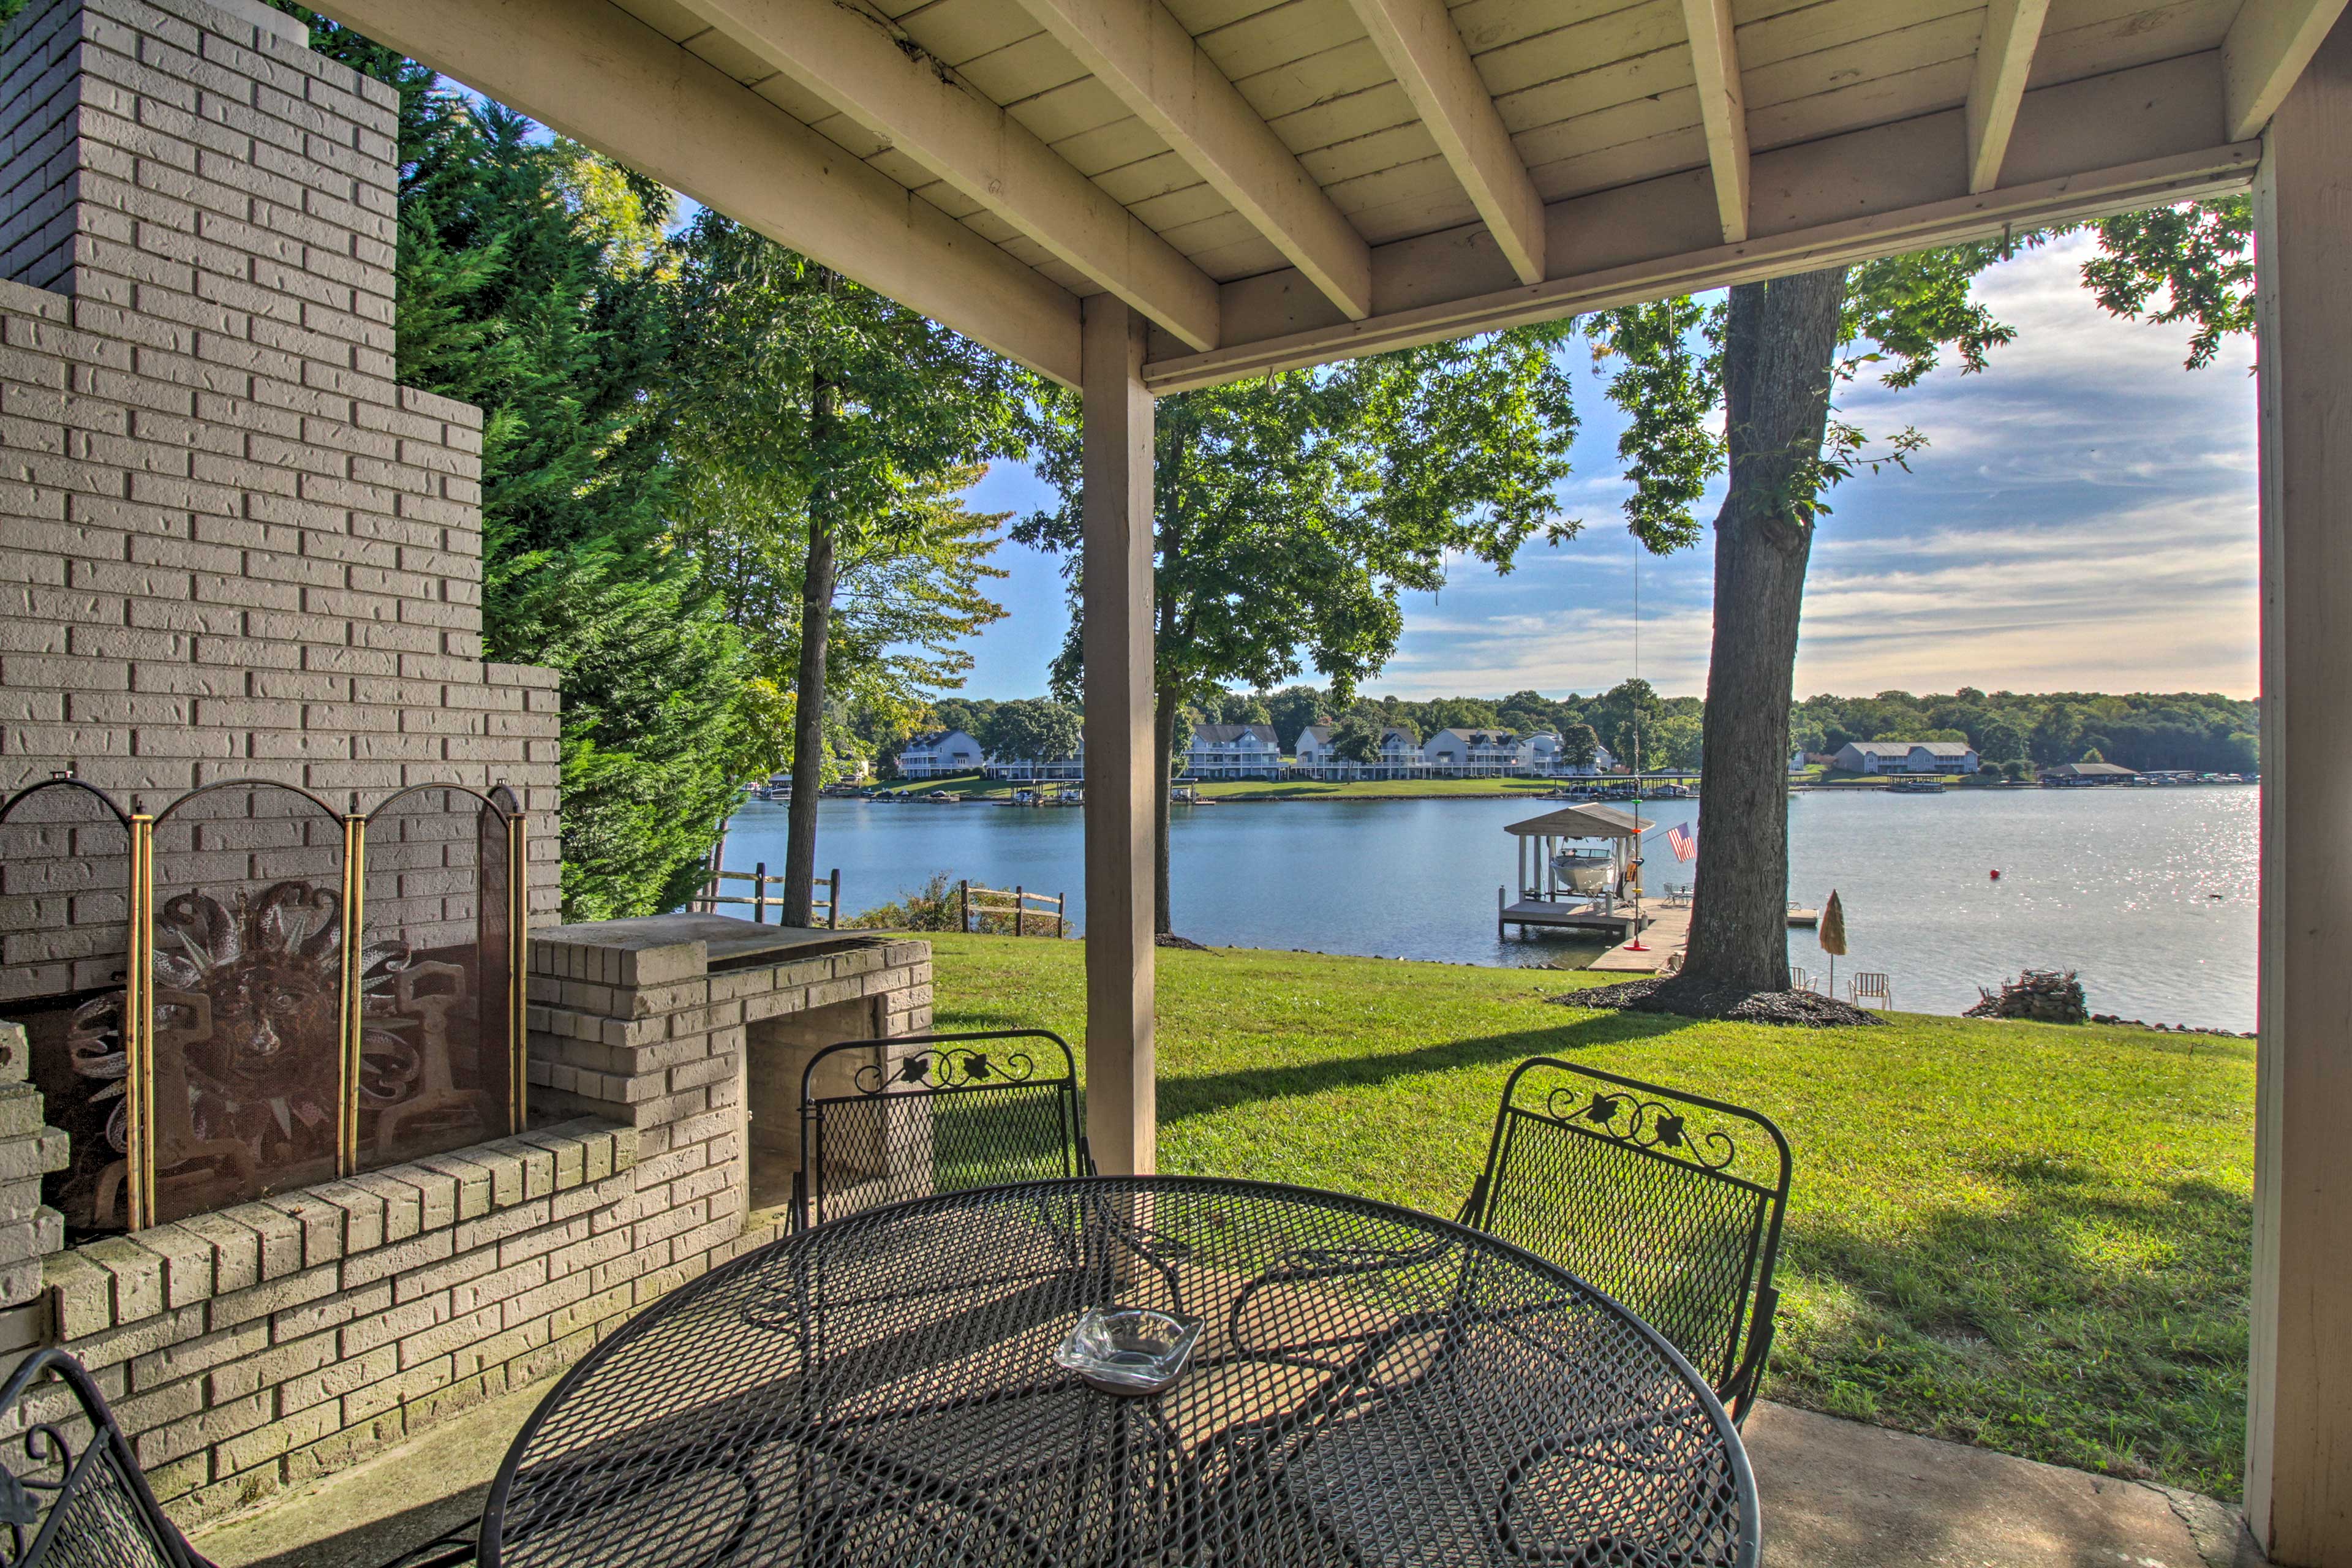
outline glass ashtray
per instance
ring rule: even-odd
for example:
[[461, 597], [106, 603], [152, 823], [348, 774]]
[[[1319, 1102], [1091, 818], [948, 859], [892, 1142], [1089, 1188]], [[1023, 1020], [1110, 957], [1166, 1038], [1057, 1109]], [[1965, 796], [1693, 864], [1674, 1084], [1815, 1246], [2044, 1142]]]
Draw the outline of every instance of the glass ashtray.
[[1202, 1331], [1202, 1321], [1143, 1308], [1087, 1308], [1054, 1354], [1054, 1361], [1096, 1389], [1118, 1394], [1152, 1394], [1171, 1387], [1184, 1372]]

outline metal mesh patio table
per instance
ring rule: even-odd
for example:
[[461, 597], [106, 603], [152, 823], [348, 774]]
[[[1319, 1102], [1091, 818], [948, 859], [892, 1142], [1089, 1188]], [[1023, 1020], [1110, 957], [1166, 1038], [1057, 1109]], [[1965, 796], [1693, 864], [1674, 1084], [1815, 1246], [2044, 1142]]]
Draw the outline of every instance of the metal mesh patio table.
[[[1739, 1439], [1703, 1379], [1646, 1324], [1576, 1279], [1507, 1244], [1445, 1220], [1339, 1194], [1232, 1180], [1100, 1177], [964, 1191], [860, 1213], [768, 1246], [685, 1286], [616, 1332], [561, 1381], [520, 1435], [493, 1487], [482, 1526], [486, 1565], [875, 1564], [1106, 1565], [1755, 1564], [1759, 1546], [1756, 1494]], [[1162, 1393], [1104, 1393], [1057, 1363], [1054, 1352], [1089, 1307], [1151, 1307], [1202, 1324], [1189, 1366]]]

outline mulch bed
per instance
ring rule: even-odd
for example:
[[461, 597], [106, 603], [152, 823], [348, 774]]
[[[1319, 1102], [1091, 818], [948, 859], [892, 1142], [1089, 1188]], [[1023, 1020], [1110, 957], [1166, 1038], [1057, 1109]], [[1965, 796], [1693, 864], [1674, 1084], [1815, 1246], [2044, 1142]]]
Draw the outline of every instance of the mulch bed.
[[1155, 945], [1163, 948], [1172, 948], [1198, 952], [1212, 952], [1213, 950], [1196, 942], [1174, 933], [1162, 932], [1155, 935]]
[[1866, 1009], [1809, 991], [1752, 992], [1678, 976], [1642, 979], [1553, 996], [1546, 1000], [1561, 1005], [1659, 1013], [1695, 1018], [1806, 1026], [1879, 1026], [1888, 1021]]

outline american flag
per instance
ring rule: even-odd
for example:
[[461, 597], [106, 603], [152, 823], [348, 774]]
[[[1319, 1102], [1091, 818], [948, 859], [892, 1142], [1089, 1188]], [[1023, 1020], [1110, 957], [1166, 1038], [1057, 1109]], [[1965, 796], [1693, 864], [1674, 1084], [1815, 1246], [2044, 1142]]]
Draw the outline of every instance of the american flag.
[[1671, 827], [1666, 837], [1668, 844], [1678, 860], [1685, 862], [1694, 861], [1696, 856], [1697, 842], [1695, 831], [1680, 823]]

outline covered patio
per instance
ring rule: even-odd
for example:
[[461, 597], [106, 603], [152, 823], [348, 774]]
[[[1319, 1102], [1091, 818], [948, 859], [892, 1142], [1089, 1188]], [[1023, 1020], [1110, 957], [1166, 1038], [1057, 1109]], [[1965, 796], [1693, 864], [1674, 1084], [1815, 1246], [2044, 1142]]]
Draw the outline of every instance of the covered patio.
[[[2264, 832], [2260, 1081], [2245, 1521], [2272, 1562], [2303, 1568], [2352, 1564], [2352, 1167], [2338, 1130], [2352, 1114], [2352, 710], [2338, 689], [2352, 655], [2352, 540], [2343, 515], [2352, 486], [2352, 36], [2343, 0], [337, 0], [333, 16], [1071, 387], [1084, 396], [1087, 1135], [1105, 1173], [1154, 1170], [1152, 404], [1157, 395], [1507, 325], [2252, 188], [2260, 226]], [[610, 1002], [634, 985], [720, 984], [712, 956], [616, 951], [606, 970], [549, 975]], [[859, 966], [899, 975], [877, 1032], [929, 1017], [928, 954], [875, 951]], [[589, 1184], [636, 1156], [612, 1141], [547, 1160]], [[1888, 1561], [1866, 1535], [1807, 1561]], [[854, 954], [795, 983], [812, 1008]], [[1771, 1411], [1759, 1447], [1791, 1435], [1809, 1418]], [[454, 447], [465, 448], [464, 410], [430, 408]], [[66, 764], [11, 742], [19, 772]], [[1938, 1460], [1903, 1454], [1886, 1473], [1917, 1476]]]
[[2352, 570], [2340, 514], [2352, 465], [2352, 302], [2337, 262], [2352, 241], [2352, 30], [2336, 30], [2341, 0], [2221, 0], [2200, 5], [1733, 5], [1445, 6], [1430, 0], [1216, 7], [1139, 0], [962, 0], [866, 15], [814, 0], [344, 0], [341, 19], [1084, 392], [1087, 428], [1086, 613], [1090, 1136], [1106, 1171], [1152, 1168], [1151, 398], [1161, 393], [1536, 319], [2254, 187], [2261, 226], [2265, 833], [2261, 1120], [2246, 1514], [2278, 1563], [2352, 1563], [2352, 1168], [2328, 1131], [2352, 1112], [2352, 979], [2336, 955], [2352, 923], [2341, 759], [2352, 747], [2352, 710], [2328, 685], [2352, 654], [2352, 634], [2331, 609]]

